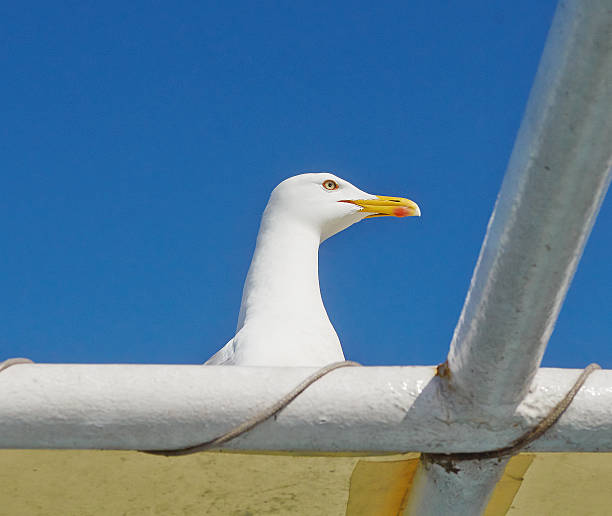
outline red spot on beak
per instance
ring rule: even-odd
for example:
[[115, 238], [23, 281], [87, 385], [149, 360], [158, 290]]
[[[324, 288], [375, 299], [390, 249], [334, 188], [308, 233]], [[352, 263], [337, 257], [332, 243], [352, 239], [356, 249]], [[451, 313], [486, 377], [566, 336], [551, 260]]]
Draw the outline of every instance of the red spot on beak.
[[393, 209], [393, 215], [397, 217], [403, 217], [410, 216], [412, 212], [413, 211], [409, 208], [404, 206], [400, 206]]

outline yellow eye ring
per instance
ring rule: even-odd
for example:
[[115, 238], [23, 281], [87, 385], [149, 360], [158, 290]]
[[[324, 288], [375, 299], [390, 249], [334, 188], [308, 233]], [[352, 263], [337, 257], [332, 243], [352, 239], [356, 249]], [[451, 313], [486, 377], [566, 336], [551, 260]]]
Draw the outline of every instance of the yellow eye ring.
[[335, 190], [339, 188], [339, 186], [334, 180], [328, 179], [323, 182], [322, 185], [326, 190]]

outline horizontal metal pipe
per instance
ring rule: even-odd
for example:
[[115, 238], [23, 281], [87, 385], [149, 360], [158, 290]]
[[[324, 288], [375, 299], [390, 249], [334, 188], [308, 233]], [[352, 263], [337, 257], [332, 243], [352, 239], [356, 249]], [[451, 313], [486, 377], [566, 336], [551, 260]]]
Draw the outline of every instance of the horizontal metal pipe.
[[[209, 440], [251, 417], [261, 409], [276, 401], [315, 370], [308, 368], [283, 368], [159, 365], [91, 365], [26, 364], [14, 366], [0, 373], [0, 448], [165, 449], [182, 447]], [[241, 450], [284, 450], [356, 452], [390, 452], [419, 451], [437, 453], [488, 450], [506, 445], [539, 422], [570, 388], [579, 374], [579, 370], [541, 369], [529, 394], [514, 414], [499, 420], [471, 417], [468, 405], [449, 405], [434, 367], [356, 367], [334, 371], [309, 388], [277, 416], [228, 444], [226, 448]], [[612, 451], [612, 370], [593, 372], [568, 410], [551, 430], [529, 448], [536, 451]]]

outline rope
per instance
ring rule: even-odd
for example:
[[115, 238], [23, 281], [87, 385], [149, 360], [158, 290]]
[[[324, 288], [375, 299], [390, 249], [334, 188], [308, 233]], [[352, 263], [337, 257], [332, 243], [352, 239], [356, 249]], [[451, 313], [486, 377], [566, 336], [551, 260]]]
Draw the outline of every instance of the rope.
[[341, 361], [332, 363], [325, 366], [315, 372], [304, 380], [288, 393], [273, 404], [257, 413], [256, 415], [221, 435], [215, 438], [205, 442], [184, 448], [165, 450], [143, 450], [144, 453], [167, 456], [178, 456], [190, 454], [214, 448], [219, 446], [242, 435], [273, 416], [279, 412], [288, 405], [298, 396], [310, 386], [327, 374], [339, 368], [348, 367], [361, 366], [361, 364], [351, 361]]
[[29, 364], [33, 363], [33, 361], [29, 359], [25, 358], [12, 358], [4, 361], [0, 363], [0, 372], [14, 365], [21, 364]]
[[499, 458], [515, 455], [531, 443], [539, 438], [556, 423], [561, 416], [567, 409], [592, 372], [601, 368], [598, 364], [592, 363], [583, 370], [572, 387], [566, 394], [562, 400], [554, 406], [547, 416], [542, 419], [536, 426], [516, 439], [508, 446], [488, 451], [474, 452], [461, 452], [448, 454], [440, 453], [423, 453], [424, 458], [438, 462], [445, 462], [449, 465], [450, 461], [471, 460], [479, 460]]

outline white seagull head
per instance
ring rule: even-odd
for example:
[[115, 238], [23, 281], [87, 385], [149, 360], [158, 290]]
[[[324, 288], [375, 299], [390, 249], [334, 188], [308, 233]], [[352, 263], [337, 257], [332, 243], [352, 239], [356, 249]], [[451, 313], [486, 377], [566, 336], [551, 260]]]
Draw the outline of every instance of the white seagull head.
[[321, 242], [357, 222], [369, 217], [389, 216], [404, 217], [421, 215], [419, 207], [415, 202], [405, 198], [374, 195], [364, 192], [347, 181], [329, 173], [305, 173], [288, 178], [279, 184], [272, 192], [266, 210], [266, 216], [274, 218], [278, 217], [289, 218], [295, 223], [303, 224], [320, 232]]

